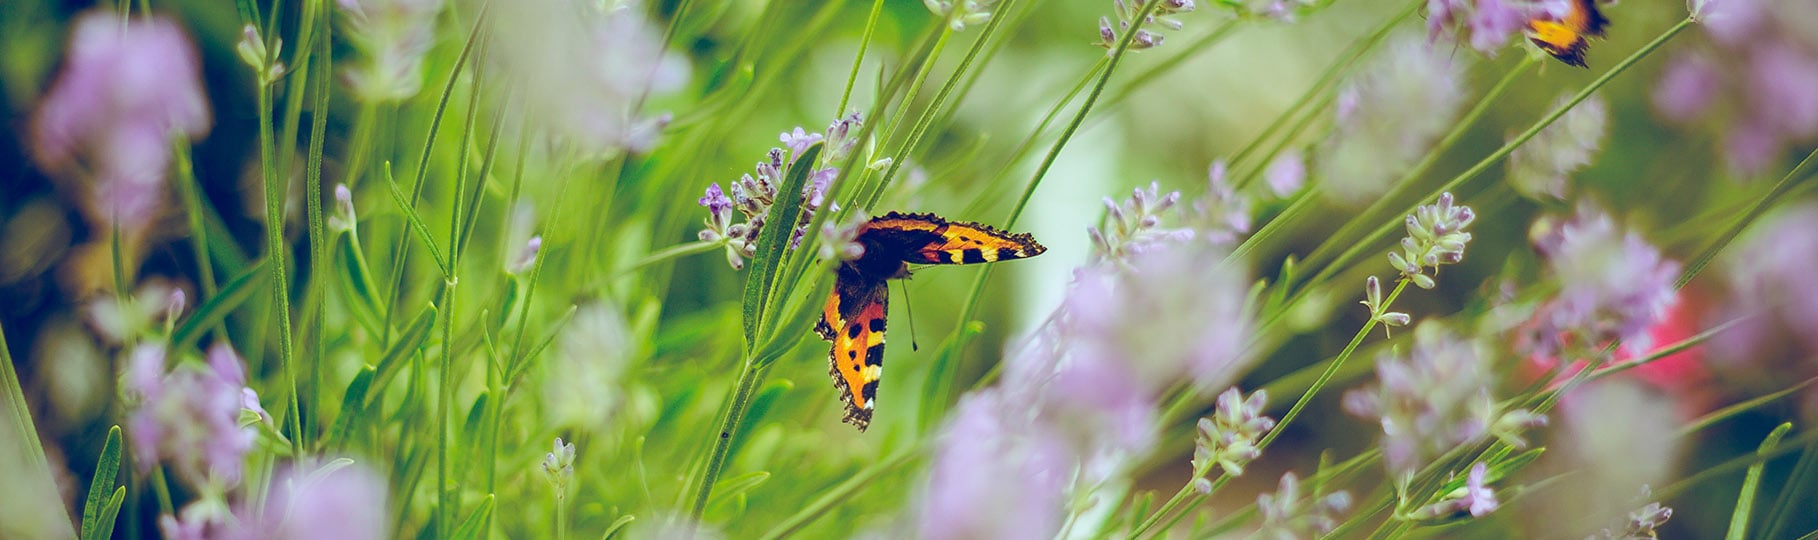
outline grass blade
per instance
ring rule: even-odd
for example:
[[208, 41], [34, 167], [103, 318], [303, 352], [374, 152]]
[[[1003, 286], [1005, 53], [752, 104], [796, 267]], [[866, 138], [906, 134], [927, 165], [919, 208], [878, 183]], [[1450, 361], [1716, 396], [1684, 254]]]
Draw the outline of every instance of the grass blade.
[[182, 350], [193, 344], [203, 330], [213, 327], [247, 300], [259, 286], [265, 283], [264, 279], [269, 273], [263, 269], [267, 262], [262, 261], [244, 270], [221, 288], [219, 292], [197, 307], [196, 311], [181, 324], [173, 333], [171, 339], [172, 350]]
[[434, 304], [428, 304], [413, 320], [406, 331], [386, 352], [376, 367], [376, 373], [364, 399], [366, 406], [371, 406], [378, 393], [382, 392], [387, 384], [405, 364], [404, 360], [416, 352], [428, 339], [438, 312]]
[[1763, 441], [1757, 451], [1758, 460], [1749, 467], [1735, 509], [1732, 514], [1726, 540], [1743, 540], [1746, 536], [1749, 518], [1754, 506], [1754, 499], [1759, 487], [1761, 477], [1769, 457], [1769, 453], [1776, 447], [1781, 439], [1792, 427], [1791, 423], [1783, 423], [1774, 429]]
[[482, 500], [477, 508], [453, 532], [451, 538], [455, 540], [470, 540], [482, 537], [486, 531], [484, 525], [488, 520], [494, 506], [495, 498], [494, 494], [488, 494]]
[[801, 212], [802, 207], [800, 194], [822, 148], [821, 144], [816, 144], [795, 157], [778, 192], [778, 199], [767, 217], [767, 225], [760, 234], [752, 264], [748, 270], [744, 292], [743, 322], [747, 352], [754, 351], [760, 343], [760, 323], [766, 320], [765, 315], [778, 268]]
[[109, 430], [91, 483], [81, 519], [81, 539], [86, 540], [100, 540], [109, 538], [113, 525], [113, 520], [109, 517], [103, 525], [105, 507], [111, 503], [116, 512], [124, 493], [115, 493], [115, 481], [120, 465], [120, 457], [122, 444], [121, 429], [116, 425]]

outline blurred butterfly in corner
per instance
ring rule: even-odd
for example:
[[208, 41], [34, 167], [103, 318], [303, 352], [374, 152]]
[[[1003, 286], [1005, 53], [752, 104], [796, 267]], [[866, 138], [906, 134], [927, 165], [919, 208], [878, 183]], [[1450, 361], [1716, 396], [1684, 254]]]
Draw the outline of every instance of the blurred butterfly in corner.
[[1568, 0], [1568, 10], [1565, 15], [1556, 19], [1545, 16], [1534, 18], [1527, 23], [1527, 35], [1531, 42], [1555, 58], [1569, 65], [1587, 68], [1584, 58], [1591, 38], [1604, 38], [1606, 27], [1611, 23], [1599, 11], [1594, 0]]
[[844, 262], [836, 271], [836, 282], [815, 329], [821, 338], [830, 342], [830, 373], [846, 408], [844, 420], [864, 432], [871, 420], [882, 370], [888, 300], [887, 280], [909, 277], [909, 264], [977, 264], [1034, 257], [1047, 250], [1028, 233], [1012, 234], [973, 222], [951, 222], [933, 214], [891, 212], [861, 224], [854, 240], [865, 249], [859, 258]]

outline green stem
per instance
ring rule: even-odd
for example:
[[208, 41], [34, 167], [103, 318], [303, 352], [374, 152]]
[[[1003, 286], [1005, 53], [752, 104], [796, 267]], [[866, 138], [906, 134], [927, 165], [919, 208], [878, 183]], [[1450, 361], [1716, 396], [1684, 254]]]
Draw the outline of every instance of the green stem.
[[[1170, 515], [1178, 508], [1195, 492], [1192, 479], [1190, 480], [1166, 502], [1152, 513], [1130, 533], [1129, 538], [1140, 538], [1145, 533], [1159, 524], [1162, 519]], [[1211, 463], [1196, 468], [1191, 478], [1195, 480], [1204, 477], [1210, 473]]]
[[[1436, 189], [1429, 194], [1454, 191], [1464, 183], [1482, 173], [1520, 147], [1574, 107], [1646, 56], [1670, 40], [1692, 24], [1692, 19], [1683, 20], [1619, 63], [1582, 89], [1568, 101], [1547, 114], [1485, 158]], [[1307, 264], [1317, 264], [1322, 254], [1341, 245], [1348, 246], [1346, 250], [1323, 267], [1308, 283], [1319, 283], [1330, 277], [1364, 250], [1373, 248], [1376, 241], [1403, 225], [1398, 219], [1392, 222], [1385, 221], [1363, 238], [1342, 244], [1329, 240], [1307, 257]], [[1411, 212], [1414, 206], [1407, 206], [1401, 213]], [[1306, 295], [1304, 290], [1296, 295], [1297, 299]], [[1420, 200], [1411, 203], [1417, 207]]]
[[879, 462], [873, 463], [836, 486], [821, 492], [819, 496], [761, 536], [760, 540], [776, 540], [796, 534], [816, 519], [829, 515], [828, 510], [843, 502], [850, 502], [853, 494], [864, 488], [873, 486], [876, 479], [884, 473], [906, 464], [925, 451], [931, 439], [922, 437], [910, 448], [902, 450]]
[[[434, 113], [419, 158], [410, 198], [404, 211], [408, 216], [420, 200], [425, 185], [429, 162], [437, 135], [451, 98], [472, 53], [479, 40], [478, 36], [486, 22], [485, 6], [476, 19], [460, 54], [453, 65]], [[392, 260], [390, 287], [386, 292], [386, 304], [381, 326], [384, 334], [381, 342], [388, 347], [392, 337], [391, 324], [402, 297], [403, 281], [411, 244], [408, 237], [413, 226], [420, 228], [420, 224], [413, 224], [409, 220], [400, 226]], [[395, 183], [388, 180], [396, 190]], [[449, 273], [444, 266], [444, 274]]]
[[[191, 243], [204, 299], [213, 297], [218, 289], [213, 268], [208, 252], [208, 237], [204, 217], [200, 183], [194, 174], [190, 148], [187, 139], [180, 137], [173, 137], [174, 159], [177, 175], [177, 184], [179, 195], [185, 207], [185, 213], [191, 233]], [[216, 324], [216, 335], [224, 335], [221, 324]]]
[[1804, 174], [1818, 162], [1818, 149], [1814, 149], [1792, 169], [1781, 178], [1766, 195], [1757, 201], [1718, 238], [1689, 263], [1675, 284], [1675, 289], [1682, 288], [1711, 262], [1722, 249], [1727, 246], [1780, 199], [1805, 178]]
[[[1280, 129], [1288, 124], [1290, 118], [1297, 116], [1304, 110], [1308, 113], [1299, 124], [1303, 124], [1323, 107], [1307, 107], [1331, 88], [1343, 74], [1348, 73], [1353, 65], [1379, 44], [1399, 26], [1400, 21], [1417, 11], [1425, 2], [1412, 2], [1407, 8], [1386, 20], [1367, 38], [1356, 42], [1336, 61], [1328, 65], [1319, 78], [1286, 110], [1275, 118], [1265, 129], [1231, 157], [1228, 163], [1234, 166], [1244, 163], [1252, 153]], [[1292, 139], [1292, 134], [1285, 138]]]
[[861, 37], [860, 46], [855, 56], [848, 80], [842, 94], [838, 107], [834, 112], [835, 119], [844, 115], [861, 69], [883, 5], [883, 0], [875, 0], [868, 15], [866, 25]]
[[703, 515], [713, 487], [721, 473], [737, 429], [740, 424], [758, 385], [770, 369], [770, 362], [752, 358], [745, 362], [725, 412], [705, 468], [695, 490], [696, 495], [690, 508], [690, 517], [698, 523]]
[[[1097, 76], [1090, 92], [1046, 154], [1028, 181], [1003, 226], [1007, 229], [1013, 228], [1035, 191], [1066, 145], [1080, 128], [1086, 117], [1103, 94], [1112, 75], [1141, 26], [1140, 22], [1126, 30], [1110, 51], [1108, 60], [1103, 61], [1103, 70], [1097, 70], [1097, 63], [1089, 74], [1096, 70]], [[979, 271], [958, 320], [962, 321], [947, 338], [946, 343], [958, 344], [965, 322], [975, 316], [984, 285], [992, 273], [992, 266], [987, 266]], [[1161, 2], [1148, 2], [1131, 20], [1144, 21], [1160, 6]], [[948, 378], [938, 382], [937, 390], [934, 394], [942, 399], [951, 394], [952, 379]], [[1056, 104], [1057, 108], [1070, 101], [1071, 94]], [[957, 358], [956, 352], [946, 358]]]
[[351, 189], [355, 189], [366, 170], [369, 156], [372, 152], [372, 139], [374, 135], [376, 120], [379, 114], [379, 105], [368, 101], [362, 101], [354, 120], [352, 143], [347, 150], [347, 166], [343, 173], [342, 183]]
[[[306, 167], [306, 197], [312, 267], [311, 277], [319, 283], [325, 283], [329, 270], [329, 253], [327, 243], [331, 240], [326, 231], [322, 205], [322, 167], [332, 80], [332, 55], [328, 52], [332, 29], [326, 17], [316, 17], [322, 35], [319, 44], [320, 72], [316, 78], [314, 111]], [[313, 404], [318, 406], [324, 401], [322, 397], [326, 385], [323, 378], [326, 344], [326, 294], [319, 291], [313, 296], [315, 320], [311, 352]], [[318, 430], [319, 414], [311, 414], [309, 434]], [[319, 9], [321, 0], [311, 3]], [[299, 445], [307, 446], [304, 441], [297, 441]]]
[[[1131, 42], [1141, 27], [1139, 23], [1126, 30], [1110, 53], [1110, 57], [1085, 100], [1051, 147], [1025, 186], [1003, 227], [1009, 228], [1013, 227], [1048, 171], [1104, 92], [1111, 76], [1128, 51]], [[1145, 21], [1163, 2], [1147, 2], [1139, 13], [1133, 17], [1132, 21]]]
[[[1527, 57], [1513, 69], [1509, 70], [1454, 126], [1452, 130], [1446, 134], [1407, 172], [1391, 184], [1391, 189], [1345, 225], [1328, 237], [1301, 265], [1312, 262], [1326, 246], [1343, 245], [1337, 239], [1348, 238], [1356, 228], [1366, 223], [1382, 223], [1390, 221], [1383, 212], [1391, 202], [1399, 199], [1436, 164], [1442, 155], [1453, 147], [1502, 96], [1521, 75], [1539, 62], [1535, 57]], [[1254, 251], [1267, 244], [1283, 227], [1302, 222], [1293, 218], [1301, 212], [1313, 209], [1311, 194], [1305, 193], [1281, 216], [1268, 222], [1255, 234], [1240, 244], [1229, 261], [1244, 261]]]
[[[881, 140], [887, 142], [894, 137], [908, 111], [912, 108], [921, 87], [930, 74], [945, 45], [953, 33], [949, 27], [942, 26], [929, 54], [924, 57], [908, 89], [903, 95], [901, 104], [895, 113], [885, 125], [889, 127], [890, 132], [884, 135]], [[870, 208], [881, 195], [888, 173], [884, 176], [880, 176], [877, 182], [869, 186], [861, 186], [861, 195], [858, 200], [861, 208]], [[898, 167], [912, 149], [909, 145], [914, 142], [915, 128], [919, 123], [912, 126], [903, 146], [896, 152], [896, 156], [891, 165], [892, 170]]]
[[[937, 93], [934, 99], [917, 119], [907, 139], [881, 177], [871, 195], [862, 205], [866, 208], [872, 208], [921, 142], [927, 131], [936, 120], [943, 117], [942, 110], [953, 91], [962, 80], [970, 80], [963, 76], [978, 58], [991, 38], [1009, 17], [1000, 16], [1013, 11], [1018, 0], [1007, 0], [996, 7], [1000, 15], [992, 17], [954, 71]], [[938, 58], [939, 48], [949, 34], [943, 31], [942, 38], [937, 44], [935, 54], [930, 56], [926, 65], [931, 66], [934, 60]], [[913, 88], [905, 99], [905, 106], [914, 97]]]
[[257, 90], [258, 112], [258, 134], [265, 207], [266, 257], [270, 268], [278, 331], [280, 361], [287, 380], [290, 417], [285, 423], [289, 426], [293, 455], [302, 456], [301, 417], [290, 320], [289, 285], [286, 259], [287, 245], [283, 238], [284, 203], [285, 187], [277, 169], [272, 110], [273, 103], [271, 86], [261, 80]]
[[[1282, 417], [1278, 423], [1257, 444], [1258, 451], [1264, 450], [1285, 431], [1287, 426], [1296, 420], [1314, 396], [1320, 392], [1352, 355], [1378, 323], [1377, 318], [1373, 315], [1355, 335], [1343, 350], [1332, 361], [1308, 389]], [[1408, 278], [1398, 279], [1395, 289], [1384, 299], [1381, 309], [1386, 310], [1393, 304], [1409, 283]], [[1215, 492], [1229, 482], [1232, 477], [1222, 476], [1213, 482], [1211, 491]]]

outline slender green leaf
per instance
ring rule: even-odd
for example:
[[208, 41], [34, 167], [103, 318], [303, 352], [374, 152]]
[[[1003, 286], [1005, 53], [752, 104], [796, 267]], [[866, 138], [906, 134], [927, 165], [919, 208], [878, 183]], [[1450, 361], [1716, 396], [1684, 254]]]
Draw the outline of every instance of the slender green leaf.
[[380, 327], [377, 291], [363, 257], [359, 252], [357, 238], [350, 231], [344, 241], [339, 243], [339, 255], [342, 271], [337, 273], [343, 285], [342, 289], [357, 322], [369, 332], [376, 335], [381, 334]]
[[766, 304], [775, 281], [778, 268], [801, 212], [802, 203], [800, 193], [814, 167], [823, 145], [815, 144], [799, 154], [788, 168], [787, 176], [778, 191], [778, 199], [770, 209], [764, 230], [760, 233], [756, 250], [747, 274], [744, 292], [744, 317], [743, 324], [748, 352], [754, 351], [760, 343], [760, 323], [765, 321]]
[[112, 538], [112, 533], [115, 528], [119, 511], [123, 504], [126, 493], [125, 486], [117, 486], [103, 508], [100, 518], [97, 524], [97, 529], [93, 538], [98, 539], [107, 539]]
[[365, 397], [366, 406], [370, 406], [378, 394], [384, 390], [387, 384], [405, 364], [405, 360], [412, 356], [429, 338], [437, 313], [435, 304], [428, 304], [411, 322], [407, 329], [384, 355], [377, 365], [376, 373]]
[[1754, 500], [1758, 490], [1762, 474], [1771, 453], [1782, 438], [1792, 427], [1792, 423], [1782, 423], [1771, 432], [1763, 441], [1757, 451], [1758, 460], [1749, 467], [1726, 534], [1726, 540], [1742, 540], [1746, 537], [1749, 519], [1754, 507]]
[[[104, 510], [115, 487], [116, 476], [119, 469], [122, 444], [121, 428], [115, 424], [109, 430], [90, 485], [82, 516], [80, 537], [86, 540], [99, 540], [109, 538], [107, 534], [101, 532]], [[105, 525], [110, 532], [114, 524], [110, 518]]]
[[445, 277], [450, 275], [450, 269], [434, 240], [432, 235], [410, 201], [406, 199], [404, 194], [395, 182], [391, 172], [390, 164], [386, 163], [385, 171], [386, 183], [393, 201], [399, 210], [405, 217], [409, 227], [425, 245], [441, 273]]
[[608, 526], [602, 536], [602, 540], [609, 540], [615, 537], [616, 534], [621, 531], [631, 523], [635, 521], [635, 516], [630, 515], [626, 515], [618, 518]]
[[482, 456], [483, 446], [481, 438], [485, 436], [483, 423], [487, 418], [487, 409], [489, 398], [487, 391], [482, 391], [471, 407], [462, 427], [460, 445], [475, 452], [474, 459], [479, 460]]
[[195, 312], [184, 320], [173, 333], [171, 338], [172, 350], [183, 350], [193, 343], [203, 330], [214, 326], [223, 320], [231, 312], [246, 301], [260, 286], [264, 285], [269, 272], [263, 270], [268, 261], [263, 260], [245, 269], [222, 287], [218, 293], [198, 306]]
[[484, 525], [489, 518], [494, 506], [495, 498], [494, 494], [487, 494], [481, 501], [478, 507], [453, 532], [451, 538], [455, 540], [470, 540], [482, 537], [486, 531]]
[[363, 416], [366, 396], [377, 371], [372, 365], [364, 365], [346, 388], [339, 413], [324, 442], [337, 444], [336, 448], [342, 448], [347, 438], [351, 436]]
[[532, 360], [551, 345], [572, 318], [578, 309], [574, 306], [570, 306], [561, 319], [549, 329], [545, 336], [528, 351], [520, 360], [517, 365], [512, 366], [508, 371], [506, 381], [508, 385], [529, 369]]
[[740, 496], [766, 482], [772, 474], [766, 471], [755, 471], [723, 479], [717, 485], [715, 491], [709, 501], [709, 506], [717, 507], [736, 497]]

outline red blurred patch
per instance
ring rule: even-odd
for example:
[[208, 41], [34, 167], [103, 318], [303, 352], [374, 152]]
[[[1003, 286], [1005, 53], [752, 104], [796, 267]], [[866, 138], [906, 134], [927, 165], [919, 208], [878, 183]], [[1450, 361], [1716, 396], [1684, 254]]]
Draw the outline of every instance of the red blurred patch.
[[[1647, 354], [1633, 354], [1619, 346], [1608, 369], [1624, 368], [1622, 372], [1610, 376], [1638, 381], [1674, 399], [1682, 418], [1693, 418], [1713, 410], [1719, 401], [1719, 396], [1712, 386], [1713, 377], [1707, 365], [1702, 343], [1632, 367], [1627, 363], [1646, 360], [1658, 352], [1675, 346], [1701, 332], [1700, 324], [1709, 305], [1705, 294], [1689, 285], [1679, 292], [1679, 300], [1669, 310], [1664, 319], [1648, 330], [1652, 345]], [[1530, 381], [1544, 376], [1555, 368], [1559, 359], [1535, 357], [1523, 365], [1523, 371]], [[1556, 374], [1551, 386], [1556, 388], [1583, 367], [1581, 362]]]

